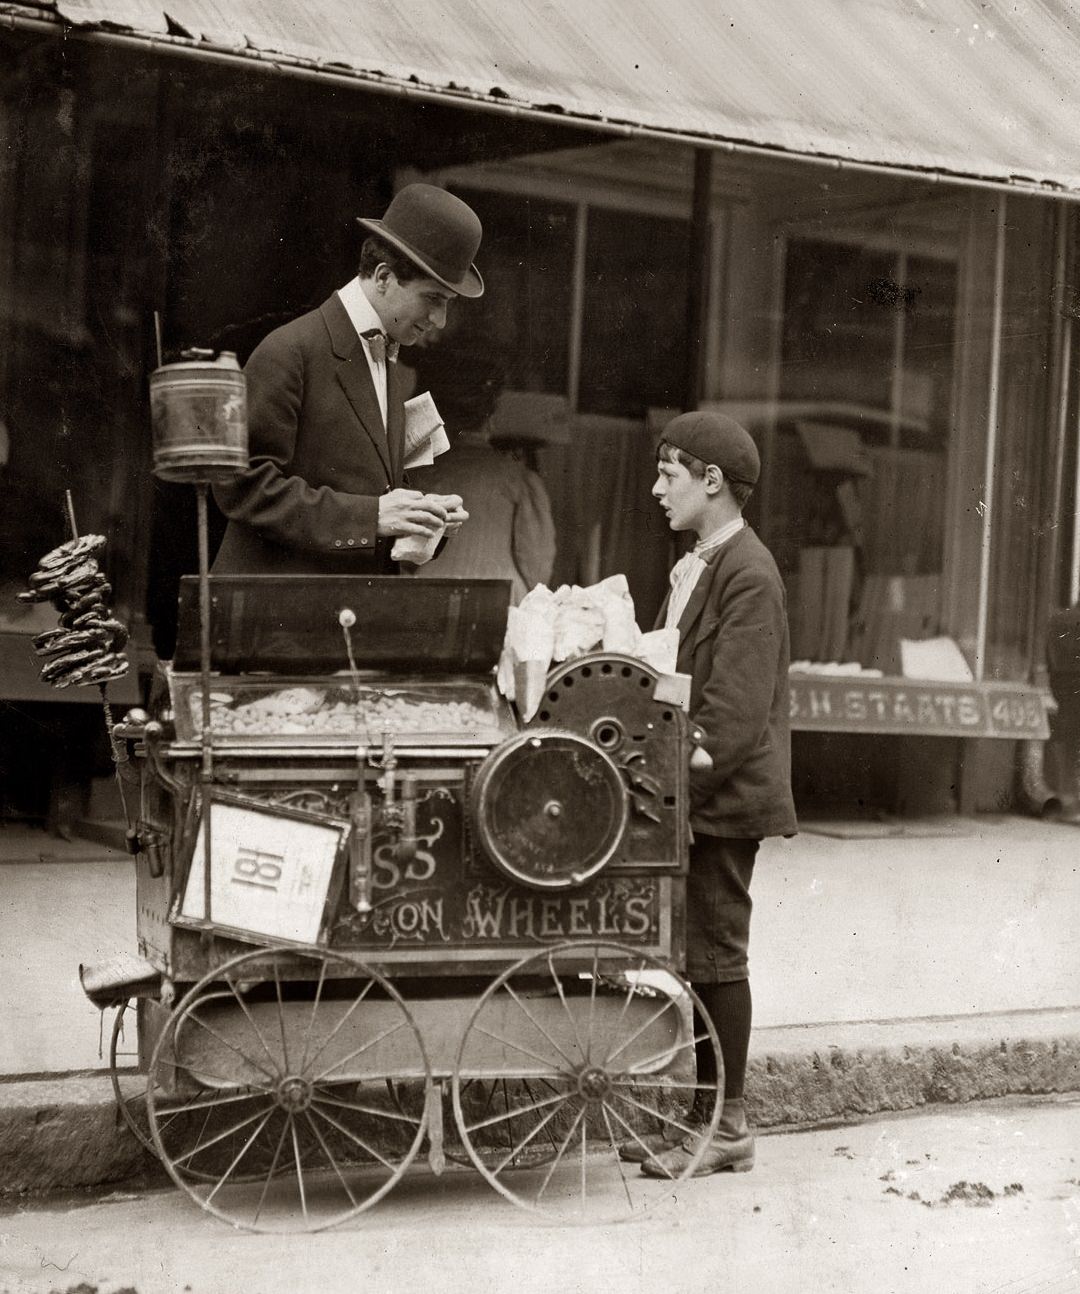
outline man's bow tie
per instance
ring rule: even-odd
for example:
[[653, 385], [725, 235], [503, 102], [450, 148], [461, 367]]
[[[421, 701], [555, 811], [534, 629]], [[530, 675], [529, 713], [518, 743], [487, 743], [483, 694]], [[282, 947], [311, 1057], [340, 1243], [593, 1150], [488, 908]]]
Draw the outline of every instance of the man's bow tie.
[[373, 359], [377, 362], [397, 361], [399, 349], [399, 343], [389, 339], [386, 333], [378, 329], [369, 329], [360, 334], [368, 344]]

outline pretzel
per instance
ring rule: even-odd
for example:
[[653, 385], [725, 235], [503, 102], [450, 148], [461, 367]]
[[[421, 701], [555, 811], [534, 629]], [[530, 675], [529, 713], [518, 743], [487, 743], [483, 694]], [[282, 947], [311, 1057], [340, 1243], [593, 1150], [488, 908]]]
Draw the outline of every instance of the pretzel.
[[75, 539], [69, 540], [47, 553], [38, 563], [39, 572], [62, 567], [73, 560], [77, 561], [96, 553], [105, 547], [106, 537], [98, 534], [86, 534]]
[[42, 668], [40, 676], [42, 681], [60, 686], [59, 680], [69, 672], [101, 660], [107, 654], [103, 645], [69, 653], [49, 659]]
[[128, 672], [129, 664], [126, 657], [107, 652], [105, 656], [85, 666], [76, 669], [64, 677], [58, 686], [94, 684], [107, 682], [123, 676]]
[[112, 636], [111, 631], [99, 629], [65, 630], [61, 639], [55, 639], [47, 643], [45, 647], [36, 649], [39, 655], [50, 657], [91, 648], [108, 646]]
[[79, 595], [73, 599], [71, 606], [67, 609], [76, 617], [87, 612], [96, 607], [106, 610], [106, 594], [102, 591], [110, 587], [106, 584]]
[[57, 643], [67, 638], [66, 626], [47, 630], [34, 637], [32, 641], [35, 652], [39, 654], [46, 654], [47, 650], [52, 644]]

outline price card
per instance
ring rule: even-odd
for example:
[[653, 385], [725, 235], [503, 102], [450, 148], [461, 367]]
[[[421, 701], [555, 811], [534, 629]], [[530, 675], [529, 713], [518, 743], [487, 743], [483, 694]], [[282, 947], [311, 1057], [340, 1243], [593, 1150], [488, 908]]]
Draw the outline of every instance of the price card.
[[[211, 925], [225, 927], [241, 935], [261, 936], [309, 944], [319, 944], [331, 878], [346, 841], [349, 823], [267, 806], [216, 799], [211, 803]], [[200, 823], [179, 914], [180, 920], [201, 921], [204, 916], [205, 822]]]

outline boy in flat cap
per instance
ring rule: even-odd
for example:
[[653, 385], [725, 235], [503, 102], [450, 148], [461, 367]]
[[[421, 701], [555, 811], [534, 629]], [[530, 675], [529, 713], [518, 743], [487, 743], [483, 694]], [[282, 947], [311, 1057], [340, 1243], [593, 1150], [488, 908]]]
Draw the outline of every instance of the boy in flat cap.
[[[761, 468], [755, 443], [743, 427], [724, 415], [700, 411], [679, 415], [666, 425], [658, 450], [658, 475], [652, 491], [674, 531], [694, 531], [698, 543], [672, 568], [670, 592], [657, 624], [679, 628], [678, 670], [692, 676], [690, 715], [703, 735], [691, 758], [691, 844], [687, 896], [687, 975], [717, 1029], [724, 1068], [723, 1107], [719, 1125], [694, 1175], [751, 1169], [754, 1161], [754, 1142], [747, 1125], [743, 1089], [751, 1026], [751, 1001], [747, 958], [754, 860], [762, 837], [794, 834], [797, 828], [791, 789], [788, 680], [789, 642], [784, 585], [772, 556], [741, 516]], [[667, 1150], [623, 1147], [623, 1157], [642, 1160], [646, 1175], [666, 1178], [683, 1169], [697, 1146], [690, 1137]], [[698, 1046], [698, 1082], [716, 1083], [715, 1059], [708, 1040]], [[689, 1121], [709, 1123], [713, 1111], [697, 1098]]]
[[457, 496], [426, 495], [406, 487], [403, 465], [405, 380], [396, 367], [398, 345], [411, 345], [445, 324], [448, 306], [457, 296], [479, 298], [485, 287], [473, 261], [482, 237], [480, 221], [469, 206], [443, 188], [413, 183], [397, 193], [381, 220], [362, 218], [359, 223], [370, 231], [362, 247], [358, 275], [315, 310], [268, 334], [245, 365], [248, 389], [250, 465], [236, 480], [215, 487], [215, 498], [230, 520], [214, 566], [215, 573], [392, 573], [398, 569], [389, 554], [396, 536], [427, 536], [446, 524], [452, 529], [468, 518]]

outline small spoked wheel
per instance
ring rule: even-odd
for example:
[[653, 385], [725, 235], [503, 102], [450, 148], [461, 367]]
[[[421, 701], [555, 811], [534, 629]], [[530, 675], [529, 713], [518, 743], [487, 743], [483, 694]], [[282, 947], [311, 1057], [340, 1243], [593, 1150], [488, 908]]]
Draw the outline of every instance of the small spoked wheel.
[[[544, 1099], [557, 1090], [544, 1078], [515, 1080], [500, 1077], [467, 1079], [461, 1085], [460, 1104], [469, 1126], [480, 1125], [489, 1131], [474, 1143], [472, 1150], [483, 1157], [489, 1167], [500, 1164], [506, 1156], [505, 1169], [525, 1169], [551, 1162], [558, 1155], [559, 1143], [551, 1126], [543, 1122]], [[468, 1149], [456, 1142], [447, 1146], [446, 1157], [456, 1163], [471, 1167], [473, 1162]]]
[[137, 1050], [120, 1050], [128, 1046], [128, 1029], [134, 1039], [136, 1028], [135, 1000], [131, 999], [119, 1004], [113, 1022], [110, 1039], [109, 1056], [109, 1075], [116, 1104], [126, 1126], [143, 1147], [152, 1155], [157, 1153], [150, 1135], [146, 1114], [146, 1092], [130, 1093], [125, 1092], [122, 1085], [121, 1059], [137, 1057]]
[[[158, 1152], [151, 1135], [147, 1111], [148, 1095], [145, 1085], [138, 1086], [136, 1090], [125, 1092], [123, 1084], [124, 1071], [119, 1062], [126, 1058], [137, 1058], [139, 1049], [129, 1050], [128, 1028], [133, 1038], [137, 1029], [137, 1004], [133, 998], [118, 1005], [111, 1032], [109, 1057], [111, 1085], [119, 1113], [128, 1129], [144, 1149], [156, 1159]], [[192, 1171], [193, 1179], [201, 1176], [196, 1169]], [[203, 1180], [215, 1180], [211, 1176]]]
[[313, 1232], [345, 1222], [373, 1204], [396, 1185], [424, 1141], [431, 1076], [421, 1037], [407, 1005], [385, 977], [348, 954], [255, 949], [232, 959], [194, 985], [169, 1016], [151, 1058], [147, 1102], [150, 1133], [155, 1150], [173, 1180], [202, 1208], [234, 1226], [258, 1232]]
[[[636, 1217], [670, 1194], [661, 1183], [641, 1175], [638, 1164], [624, 1161], [619, 1149], [633, 1147], [658, 1154], [683, 1142], [690, 1150], [669, 1173], [669, 1183], [692, 1176], [720, 1119], [724, 1069], [715, 1028], [690, 985], [655, 958], [625, 945], [599, 941], [561, 944], [525, 958], [499, 976], [478, 1000], [464, 1031], [451, 1088], [458, 1134], [473, 1164], [499, 1192], [514, 1203], [558, 1221], [591, 1223]], [[478, 1084], [490, 1086], [497, 1079], [514, 1090], [514, 1101], [486, 1111], [469, 1094]], [[699, 1044], [712, 1050], [717, 1080], [697, 1080], [694, 1055]], [[704, 1023], [695, 1035], [694, 1016]]]

